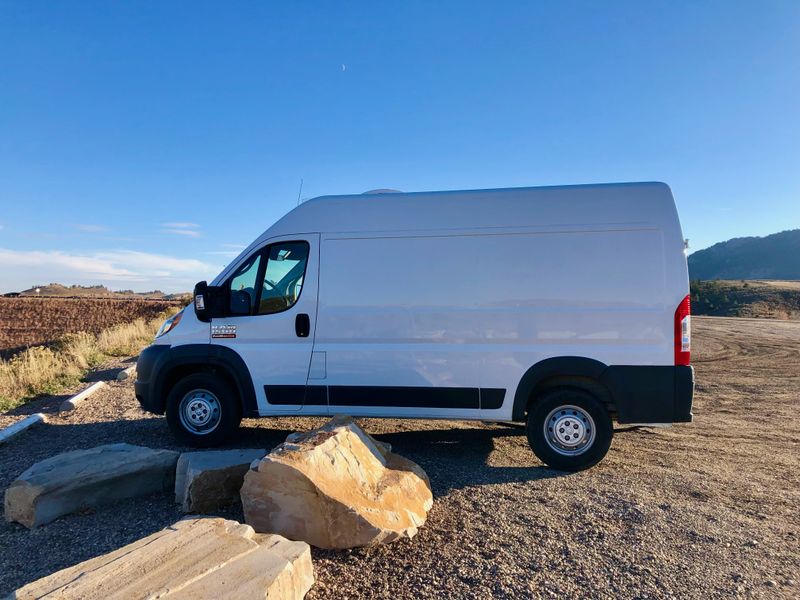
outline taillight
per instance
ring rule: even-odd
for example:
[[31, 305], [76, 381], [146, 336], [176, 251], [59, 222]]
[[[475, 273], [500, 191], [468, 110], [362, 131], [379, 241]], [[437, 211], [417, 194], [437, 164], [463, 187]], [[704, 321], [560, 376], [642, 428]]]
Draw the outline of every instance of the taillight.
[[688, 366], [690, 363], [691, 339], [690, 297], [688, 294], [680, 303], [675, 311], [674, 324], [674, 347], [675, 365], [681, 365]]

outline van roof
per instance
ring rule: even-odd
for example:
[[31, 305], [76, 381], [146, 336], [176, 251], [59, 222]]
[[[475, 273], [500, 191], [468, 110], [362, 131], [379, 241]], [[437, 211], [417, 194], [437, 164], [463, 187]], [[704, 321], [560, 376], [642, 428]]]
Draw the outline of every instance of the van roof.
[[[434, 231], [512, 227], [535, 227], [543, 230], [567, 226], [620, 225], [646, 225], [668, 228], [677, 227], [680, 236], [678, 219], [670, 188], [662, 182], [641, 182], [535, 187], [421, 192], [398, 192], [321, 196], [302, 203], [280, 219], [253, 242], [241, 255], [247, 254], [272, 237], [311, 233], [341, 234], [375, 232]], [[230, 264], [238, 263], [241, 256]]]
[[655, 213], [659, 206], [675, 209], [671, 192], [667, 184], [656, 182], [581, 185], [399, 193], [374, 193], [317, 197], [302, 203], [279, 220], [263, 234], [262, 238], [296, 233], [436, 230], [535, 225], [627, 223], [659, 220]]

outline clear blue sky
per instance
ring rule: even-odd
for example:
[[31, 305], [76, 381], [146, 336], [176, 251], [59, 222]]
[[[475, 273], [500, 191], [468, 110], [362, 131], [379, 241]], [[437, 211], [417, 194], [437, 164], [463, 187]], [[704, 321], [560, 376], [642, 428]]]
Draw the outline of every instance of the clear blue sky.
[[734, 236], [763, 235], [800, 226], [800, 2], [486, 2], [315, 2], [104, 2], [0, 2], [0, 292], [51, 281], [106, 284], [115, 288], [188, 290], [197, 279], [213, 276], [235, 253], [296, 203], [300, 179], [304, 178], [303, 197], [389, 187], [409, 191], [660, 179], [673, 187], [686, 236], [695, 250]]

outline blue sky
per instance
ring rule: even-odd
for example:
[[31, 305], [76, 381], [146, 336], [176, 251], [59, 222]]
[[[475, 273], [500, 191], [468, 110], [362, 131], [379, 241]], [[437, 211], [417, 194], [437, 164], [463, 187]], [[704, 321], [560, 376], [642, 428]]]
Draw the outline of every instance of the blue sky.
[[0, 2], [0, 292], [48, 282], [107, 284], [114, 288], [189, 290], [197, 279], [213, 277], [232, 256], [296, 203], [301, 177], [304, 197], [388, 187], [409, 191], [644, 180], [667, 181], [675, 194], [685, 233], [694, 250], [734, 236], [763, 235], [800, 225], [800, 2], [496, 2], [234, 3], [170, 2]]

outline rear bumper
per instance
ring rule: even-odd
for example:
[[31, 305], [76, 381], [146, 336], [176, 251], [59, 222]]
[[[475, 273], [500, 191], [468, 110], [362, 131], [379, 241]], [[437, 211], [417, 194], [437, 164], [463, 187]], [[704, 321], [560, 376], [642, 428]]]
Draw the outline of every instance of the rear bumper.
[[693, 419], [692, 408], [695, 383], [693, 366], [675, 366], [675, 386], [674, 403], [675, 415], [674, 422], [691, 422]]
[[694, 369], [690, 366], [610, 366], [602, 373], [601, 381], [610, 389], [616, 409], [618, 422], [622, 424], [665, 424], [677, 422], [691, 422], [694, 387]]
[[151, 345], [141, 352], [137, 361], [136, 378], [134, 385], [136, 397], [142, 407], [146, 411], [158, 414], [164, 414], [164, 404], [159, 388], [156, 384], [159, 372], [168, 358], [170, 345]]

